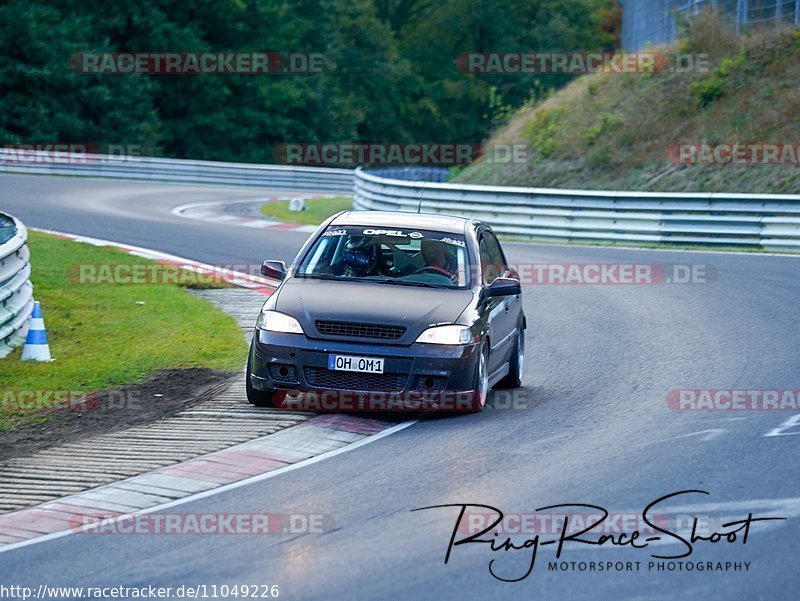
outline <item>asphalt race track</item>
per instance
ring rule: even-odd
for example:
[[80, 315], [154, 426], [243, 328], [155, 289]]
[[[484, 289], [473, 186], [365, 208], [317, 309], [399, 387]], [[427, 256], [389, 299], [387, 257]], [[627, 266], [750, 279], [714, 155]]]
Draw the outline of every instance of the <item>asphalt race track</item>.
[[[669, 391], [682, 388], [767, 390], [800, 389], [800, 258], [746, 254], [692, 253], [505, 243], [505, 249], [514, 263], [653, 263], [703, 266], [706, 282], [641, 285], [524, 285], [524, 300], [528, 323], [525, 386], [510, 403], [496, 395], [482, 414], [429, 419], [357, 449], [263, 481], [185, 504], [171, 512], [324, 514], [331, 527], [319, 535], [73, 535], [0, 554], [0, 580], [23, 585], [118, 586], [279, 585], [281, 599], [779, 599], [800, 598], [800, 528], [800, 478], [797, 466], [800, 429], [787, 423], [798, 411], [679, 411], [666, 404]], [[265, 258], [290, 259], [307, 234], [217, 225], [173, 216], [172, 207], [194, 201], [258, 197], [250, 190], [124, 183], [67, 178], [0, 176], [0, 207], [34, 226], [148, 247], [208, 263], [258, 263]], [[485, 504], [516, 516], [548, 505], [586, 503], [628, 516], [638, 516], [651, 501], [680, 490], [706, 490], [663, 502], [654, 512], [700, 517], [716, 524], [757, 517], [784, 517], [788, 520], [753, 523], [747, 542], [697, 542], [692, 555], [675, 562], [748, 562], [747, 572], [647, 568], [652, 555], [681, 555], [687, 548], [677, 541], [644, 549], [566, 543], [559, 561], [587, 565], [552, 572], [556, 545], [540, 547], [532, 574], [517, 583], [502, 582], [489, 573], [512, 580], [526, 573], [531, 549], [493, 552], [487, 544], [456, 545], [446, 566], [444, 560], [459, 508], [411, 510], [440, 504]], [[588, 563], [640, 561], [639, 571], [588, 571]]]

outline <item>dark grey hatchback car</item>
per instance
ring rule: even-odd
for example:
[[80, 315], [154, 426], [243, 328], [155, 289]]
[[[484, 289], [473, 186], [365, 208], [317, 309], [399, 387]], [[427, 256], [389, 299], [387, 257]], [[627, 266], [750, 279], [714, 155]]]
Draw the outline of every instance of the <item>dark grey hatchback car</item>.
[[435, 410], [482, 411], [490, 386], [516, 388], [522, 384], [526, 323], [518, 274], [509, 267], [499, 243], [491, 228], [481, 222], [449, 216], [393, 212], [347, 211], [331, 217], [310, 236], [289, 268], [279, 261], [265, 261], [261, 273], [282, 281], [259, 315], [249, 357], [246, 382], [248, 399], [253, 405], [316, 410]]

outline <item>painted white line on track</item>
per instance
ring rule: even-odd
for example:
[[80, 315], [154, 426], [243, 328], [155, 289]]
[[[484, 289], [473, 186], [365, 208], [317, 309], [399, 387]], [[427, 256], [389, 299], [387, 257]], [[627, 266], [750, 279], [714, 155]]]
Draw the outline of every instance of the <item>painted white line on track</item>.
[[170, 211], [173, 215], [182, 217], [184, 212], [195, 209], [213, 206], [236, 204], [253, 203], [257, 202], [261, 203], [265, 202], [263, 198], [251, 198], [249, 199], [221, 201], [208, 201], [189, 203], [177, 206]]
[[783, 422], [777, 427], [772, 429], [763, 436], [768, 437], [787, 436], [800, 435], [800, 429], [793, 431], [787, 431], [796, 428], [800, 428], [800, 414], [795, 414]]
[[[351, 444], [293, 464], [212, 489], [197, 493], [159, 505], [143, 509], [130, 514], [119, 515], [106, 521], [110, 524], [125, 519], [130, 519], [132, 515], [139, 515], [152, 513], [164, 510], [233, 490], [273, 478], [292, 471], [308, 466], [353, 450], [379, 440], [416, 424], [420, 420], [412, 420], [395, 425]], [[12, 543], [0, 548], [0, 554], [9, 551], [65, 537], [80, 532], [72, 529], [44, 535], [40, 537], [16, 543]]]
[[664, 439], [649, 442], [641, 446], [647, 446], [682, 439], [697, 436], [702, 436], [699, 441], [709, 441], [714, 439], [723, 434], [726, 430], [717, 428], [715, 429], [709, 429], [678, 435]]
[[[315, 231], [317, 226], [288, 223], [266, 219], [260, 216], [245, 216], [227, 215], [212, 207], [222, 207], [235, 204], [256, 203], [262, 204], [274, 200], [274, 196], [266, 199], [249, 199], [227, 200], [205, 201], [186, 204], [175, 207], [171, 210], [172, 215], [179, 217], [213, 223], [218, 223], [254, 229], [278, 229], [282, 231], [304, 232], [306, 233]], [[329, 197], [328, 195], [309, 194], [298, 193], [293, 197], [285, 198], [302, 198], [307, 199]], [[207, 209], [195, 214], [190, 213], [199, 209]], [[279, 201], [284, 197], [278, 197]]]
[[751, 511], [755, 514], [757, 510], [768, 512], [783, 512], [780, 517], [786, 517], [791, 518], [800, 517], [800, 497], [791, 498], [765, 499], [755, 499], [740, 501], [704, 502], [681, 505], [665, 505], [657, 510], [668, 514], [678, 513], [685, 514], [700, 514], [720, 512], [742, 512], [747, 513]]
[[215, 266], [155, 250], [91, 237], [47, 229], [28, 227], [29, 230], [56, 236], [65, 237], [73, 241], [85, 243], [100, 247], [113, 247], [132, 255], [151, 260], [162, 261], [179, 264], [183, 268], [197, 270], [203, 270], [240, 279], [239, 284], [233, 281], [230, 283], [244, 287], [252, 287], [241, 284], [241, 280], [247, 281], [252, 285], [258, 285], [263, 287], [276, 288], [280, 283], [276, 280], [272, 280], [261, 276], [257, 276], [230, 269], [221, 269]]

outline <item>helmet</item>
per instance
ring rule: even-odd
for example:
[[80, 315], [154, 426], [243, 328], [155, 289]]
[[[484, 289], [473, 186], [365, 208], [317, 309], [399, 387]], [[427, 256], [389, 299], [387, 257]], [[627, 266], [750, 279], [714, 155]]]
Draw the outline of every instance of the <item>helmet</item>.
[[377, 263], [378, 254], [376, 246], [371, 243], [371, 239], [361, 239], [348, 241], [344, 254], [344, 264], [358, 274], [363, 275], [371, 273], [374, 269]]

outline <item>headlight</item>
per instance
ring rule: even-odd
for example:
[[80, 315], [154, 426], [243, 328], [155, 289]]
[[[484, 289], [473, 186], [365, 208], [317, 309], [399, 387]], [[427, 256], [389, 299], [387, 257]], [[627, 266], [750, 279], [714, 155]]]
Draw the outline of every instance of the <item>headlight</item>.
[[294, 318], [288, 315], [275, 311], [267, 310], [261, 312], [257, 320], [256, 326], [258, 329], [275, 332], [305, 334], [299, 322]]
[[471, 331], [469, 327], [460, 325], [447, 325], [443, 326], [437, 326], [429, 328], [422, 333], [415, 342], [421, 343], [448, 345], [462, 345], [471, 343], [473, 341]]

